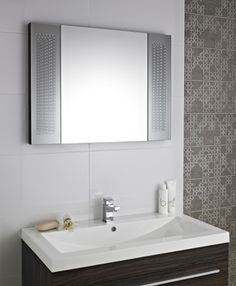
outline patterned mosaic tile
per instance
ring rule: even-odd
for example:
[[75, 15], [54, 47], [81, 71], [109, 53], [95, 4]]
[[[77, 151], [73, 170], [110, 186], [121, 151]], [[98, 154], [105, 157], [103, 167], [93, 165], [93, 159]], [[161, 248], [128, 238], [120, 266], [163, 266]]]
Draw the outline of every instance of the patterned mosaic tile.
[[184, 142], [185, 146], [184, 157], [184, 211], [191, 216], [230, 231], [231, 239], [235, 242], [231, 243], [230, 254], [230, 286], [236, 286], [236, 4], [236, 0], [185, 0], [185, 104], [185, 124]]
[[185, 81], [185, 113], [236, 113], [236, 82], [220, 82], [222, 81], [217, 82], [199, 81]]
[[[227, 207], [231, 207], [231, 203], [232, 187], [232, 176], [224, 176], [226, 177], [221, 177], [213, 178], [215, 183], [216, 188], [216, 192], [214, 194], [214, 200], [216, 205], [219, 205], [220, 208]], [[213, 192], [215, 191], [213, 190], [212, 190]]]
[[233, 80], [236, 81], [236, 51], [234, 51], [233, 54], [233, 63], [232, 61], [233, 66], [232, 70], [233, 76]]
[[186, 47], [185, 52], [185, 81], [193, 81], [197, 80], [204, 81], [236, 81], [236, 51], [221, 50], [205, 48], [194, 48]]
[[232, 117], [232, 128], [233, 130], [232, 134], [232, 138], [233, 144], [236, 144], [236, 114], [233, 114]]
[[191, 215], [192, 216], [200, 220], [215, 226], [228, 231], [230, 230], [231, 212], [231, 207], [226, 208], [214, 209], [208, 210], [204, 210], [196, 212], [192, 212]]
[[[235, 0], [221, 0], [221, 8], [219, 9], [220, 15], [222, 15], [224, 17], [229, 17], [236, 18], [236, 4]], [[208, 0], [204, 0], [206, 1]]]
[[235, 0], [186, 0], [185, 3], [185, 9], [186, 13], [195, 13], [203, 15], [210, 15], [226, 17], [235, 18], [236, 16], [236, 4]]
[[220, 18], [221, 28], [221, 32], [220, 30], [221, 36], [221, 47], [222, 49], [231, 50], [235, 50], [236, 48], [236, 20], [234, 19], [224, 18]]
[[234, 78], [233, 61], [234, 63], [234, 52], [232, 51], [222, 51], [221, 54], [221, 62], [222, 76], [221, 80], [226, 81], [232, 81]]
[[233, 186], [232, 189], [232, 195], [231, 193], [232, 197], [232, 199], [231, 197], [232, 201], [232, 205], [235, 206], [236, 206], [236, 191], [235, 182], [236, 180], [234, 175], [232, 178], [233, 183], [232, 186]]
[[236, 19], [221, 18], [212, 16], [206, 16], [194, 14], [186, 14], [185, 19], [185, 45], [190, 47], [209, 48], [231, 50], [236, 50]]
[[212, 145], [233, 144], [235, 140], [236, 133], [234, 128], [232, 124], [235, 116], [231, 114], [225, 114], [203, 113], [185, 113], [185, 120], [184, 124], [185, 130], [184, 129], [185, 135], [184, 133], [185, 139], [185, 146], [197, 146]]
[[215, 98], [216, 100], [216, 108], [215, 112], [218, 113], [235, 113], [236, 111], [236, 82], [221, 82], [219, 83], [218, 84], [219, 88]]
[[[231, 176], [231, 181], [236, 174], [236, 159], [235, 157], [236, 149], [235, 145], [212, 146], [208, 146], [204, 145], [199, 147], [185, 147], [185, 161], [184, 168], [185, 180], [189, 180], [202, 178], [206, 178], [217, 177], [218, 180], [220, 176], [221, 177], [226, 177]], [[233, 184], [232, 181], [230, 186]]]
[[222, 13], [222, 1], [220, 0], [205, 0], [204, 3], [204, 14], [211, 15], [221, 15]]
[[187, 13], [191, 13], [204, 14], [204, 0], [185, 0], [185, 12]]
[[204, 60], [203, 55], [203, 48], [186, 48], [185, 51], [185, 79], [189, 81], [192, 80], [203, 80], [203, 64]]
[[197, 47], [201, 48], [204, 47], [204, 40], [200, 38], [200, 34], [202, 33], [204, 29], [203, 26], [203, 20], [204, 16], [200, 15], [192, 14], [185, 14], [185, 45], [192, 47]]
[[185, 13], [191, 13], [204, 14], [204, 0], [185, 0]]
[[193, 211], [188, 212], [188, 214], [192, 216], [192, 217], [200, 220], [215, 226], [226, 230], [230, 232], [230, 239], [231, 245], [233, 242], [233, 246], [231, 246], [231, 248], [233, 247], [235, 252], [236, 252], [236, 239], [235, 232], [232, 232], [232, 226], [233, 224], [235, 228], [235, 219], [234, 215], [235, 215], [234, 211], [232, 207], [226, 207], [222, 208], [216, 208], [203, 210]]
[[[236, 241], [236, 206], [233, 206], [232, 208], [231, 221], [230, 230], [231, 238]], [[236, 250], [236, 244], [235, 246], [235, 252]]]
[[202, 206], [203, 194], [205, 190], [205, 186], [203, 181], [202, 179], [199, 179], [195, 180], [189, 181], [189, 185], [188, 188], [185, 189], [184, 197], [184, 201], [185, 211], [189, 211], [187, 212], [190, 213], [194, 211], [198, 211], [202, 210]]
[[[232, 201], [231, 202], [232, 196], [232, 176], [225, 177], [212, 177], [210, 178], [206, 177], [201, 179], [197, 179], [188, 181], [189, 186], [185, 189], [184, 198], [185, 211], [194, 212], [203, 210], [216, 209], [228, 207], [231, 207]], [[235, 225], [235, 223], [231, 227], [233, 232]], [[233, 218], [231, 222], [236, 222], [236, 218], [234, 221]]]

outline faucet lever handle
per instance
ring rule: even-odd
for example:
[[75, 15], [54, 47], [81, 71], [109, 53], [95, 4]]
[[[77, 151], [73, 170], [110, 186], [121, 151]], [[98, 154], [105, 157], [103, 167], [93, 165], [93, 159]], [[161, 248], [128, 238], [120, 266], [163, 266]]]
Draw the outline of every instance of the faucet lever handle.
[[111, 206], [110, 205], [114, 204], [114, 202], [112, 198], [110, 197], [104, 197], [103, 200], [103, 204], [107, 205]]
[[119, 206], [114, 206], [114, 211], [117, 212], [121, 209], [120, 208]]

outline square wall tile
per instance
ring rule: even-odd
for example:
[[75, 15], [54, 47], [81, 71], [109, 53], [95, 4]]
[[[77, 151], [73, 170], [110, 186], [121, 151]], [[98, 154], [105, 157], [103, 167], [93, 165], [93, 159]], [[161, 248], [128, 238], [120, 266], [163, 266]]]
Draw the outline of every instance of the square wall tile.
[[0, 142], [0, 155], [13, 154], [19, 154], [23, 144], [26, 140], [26, 130], [28, 126], [27, 118], [28, 106], [28, 97], [24, 94], [0, 94], [0, 135], [1, 133]]
[[1, 5], [0, 14], [0, 32], [15, 32], [22, 33], [23, 31], [24, 10], [24, 8], [25, 0], [0, 0], [0, 7]]
[[185, 12], [188, 13], [194, 13], [204, 15], [220, 16], [234, 18], [236, 17], [236, 4], [234, 0], [206, 0], [208, 1], [202, 0], [186, 0], [185, 3]]
[[190, 13], [203, 14], [204, 12], [204, 0], [185, 0], [185, 13]]
[[8, 94], [13, 93], [18, 94], [22, 94], [26, 92], [27, 80], [27, 36], [25, 35], [13, 33], [0, 33], [0, 43], [1, 41], [0, 50], [0, 63], [1, 61], [0, 70], [0, 94]]
[[76, 25], [89, 25], [89, 20], [88, 22], [89, 17], [90, 1], [88, 0], [72, 0], [68, 1], [60, 0], [49, 0], [51, 1], [43, 0], [39, 1], [35, 0], [24, 0], [24, 19], [25, 23], [32, 22], [42, 22], [59, 24]]
[[146, 150], [130, 150], [99, 152], [91, 152], [91, 190], [90, 188], [91, 205], [92, 211], [95, 210], [91, 215], [97, 217], [101, 217], [101, 202], [100, 198], [104, 196], [109, 196], [113, 198], [116, 204], [120, 206], [122, 210], [116, 215], [125, 215], [139, 213], [150, 213], [156, 211], [157, 207], [157, 190], [158, 184], [163, 183], [166, 179], [171, 178], [177, 179], [176, 174], [177, 162], [174, 161], [174, 150], [171, 148], [158, 148], [160, 149]]
[[[96, 26], [109, 27], [121, 29], [126, 29], [140, 31], [161, 33], [173, 35], [173, 44], [183, 44], [184, 38], [183, 32], [184, 20], [184, 15], [183, 13], [184, 9], [182, 0], [164, 0], [166, 1], [158, 0], [152, 0], [148, 1], [148, 5], [144, 0], [118, 0], [120, 1], [112, 0], [91, 0], [90, 9], [90, 26]], [[165, 20], [168, 14], [168, 21]]]
[[29, 144], [29, 122], [28, 94], [0, 94], [0, 135], [1, 133], [0, 142], [0, 156], [10, 154], [8, 155], [38, 154], [58, 153], [75, 152], [81, 152], [88, 151], [88, 144], [65, 144], [33, 145]]
[[0, 172], [1, 176], [0, 185], [1, 196], [2, 198], [0, 201], [0, 216], [5, 215], [13, 211], [17, 213], [21, 205], [22, 196], [21, 187], [21, 172], [22, 162], [20, 156], [14, 156], [8, 155], [10, 156], [0, 156]]
[[24, 211], [28, 213], [28, 218], [32, 215], [38, 215], [38, 219], [46, 214], [65, 214], [69, 212], [77, 213], [80, 217], [80, 219], [88, 219], [89, 192], [89, 164], [88, 159], [89, 157], [87, 152], [81, 152], [79, 153], [70, 153], [30, 155], [26, 155], [23, 157], [22, 168], [22, 204], [24, 208]]

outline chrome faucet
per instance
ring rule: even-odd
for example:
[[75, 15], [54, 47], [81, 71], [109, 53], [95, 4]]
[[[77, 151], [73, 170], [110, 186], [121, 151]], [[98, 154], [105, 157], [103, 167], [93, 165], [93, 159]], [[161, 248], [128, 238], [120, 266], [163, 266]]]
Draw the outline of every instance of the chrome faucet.
[[113, 199], [109, 197], [105, 197], [104, 199], [103, 197], [103, 221], [107, 223], [107, 222], [115, 220], [114, 219], [114, 212], [116, 212], [120, 210], [120, 208], [119, 206], [115, 206], [114, 203]]

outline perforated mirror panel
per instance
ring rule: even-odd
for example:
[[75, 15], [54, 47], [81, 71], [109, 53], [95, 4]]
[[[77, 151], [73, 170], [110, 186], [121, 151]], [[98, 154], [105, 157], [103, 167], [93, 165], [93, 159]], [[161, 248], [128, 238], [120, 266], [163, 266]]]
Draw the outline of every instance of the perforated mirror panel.
[[148, 57], [149, 71], [148, 106], [148, 140], [166, 140], [170, 139], [171, 135], [171, 36], [162, 35], [158, 34], [149, 34], [148, 37], [149, 53]]
[[41, 24], [30, 24], [30, 53], [31, 81], [30, 85], [31, 99], [31, 144], [55, 144], [60, 143], [60, 26], [47, 25]]

